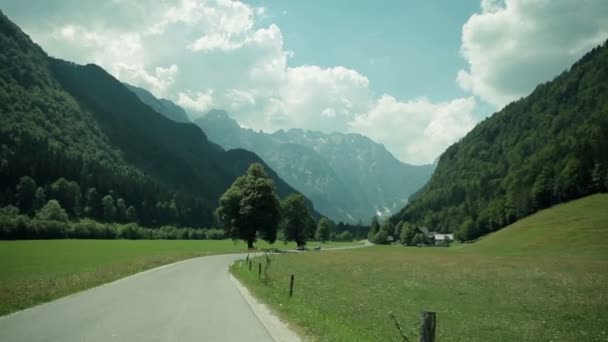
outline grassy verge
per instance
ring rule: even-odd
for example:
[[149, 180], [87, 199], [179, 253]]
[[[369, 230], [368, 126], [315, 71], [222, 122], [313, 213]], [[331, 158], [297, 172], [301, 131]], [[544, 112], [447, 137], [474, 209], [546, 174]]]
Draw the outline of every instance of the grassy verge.
[[[313, 339], [321, 341], [401, 341], [388, 313], [393, 311], [411, 341], [417, 340], [417, 328], [420, 312], [426, 310], [438, 312], [437, 337], [439, 341], [608, 341], [608, 216], [605, 212], [608, 202], [608, 195], [595, 196], [551, 209], [533, 216], [476, 243], [455, 248], [415, 248], [396, 246], [372, 247], [363, 249], [278, 256], [272, 260], [268, 286], [256, 278], [258, 274], [236, 264], [231, 271], [261, 299], [266, 302], [284, 318]], [[296, 275], [294, 297], [288, 298], [289, 276]]]
[[[242, 243], [235, 244], [229, 240], [212, 241], [190, 240], [31, 240], [27, 241], [0, 241], [0, 315], [5, 314], [60, 297], [151, 268], [188, 258], [213, 254], [242, 252], [246, 252], [246, 245]], [[295, 248], [294, 244], [275, 243], [272, 247], [283, 249]], [[351, 245], [356, 243], [328, 243], [323, 246], [342, 246]], [[258, 248], [267, 248], [272, 246], [260, 241]], [[311, 247], [321, 244], [310, 243]]]

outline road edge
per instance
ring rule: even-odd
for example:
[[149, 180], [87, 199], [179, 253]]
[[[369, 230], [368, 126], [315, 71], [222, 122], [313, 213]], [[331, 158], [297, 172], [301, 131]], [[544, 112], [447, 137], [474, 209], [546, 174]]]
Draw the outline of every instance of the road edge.
[[246, 287], [242, 284], [230, 273], [229, 277], [252, 310], [258, 319], [262, 324], [275, 342], [303, 342], [302, 338], [292, 330], [290, 329], [288, 325], [273, 314], [268, 306], [262, 303], [252, 295]]

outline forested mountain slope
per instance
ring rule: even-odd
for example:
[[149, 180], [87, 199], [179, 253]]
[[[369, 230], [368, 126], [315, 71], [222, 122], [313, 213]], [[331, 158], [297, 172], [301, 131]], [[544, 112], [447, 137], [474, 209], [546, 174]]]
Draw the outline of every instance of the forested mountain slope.
[[280, 130], [271, 134], [243, 128], [225, 112], [220, 110], [213, 110], [193, 122], [202, 128], [211, 140], [226, 148], [244, 148], [259, 154], [280, 176], [312, 200], [318, 210], [332, 219], [355, 223], [359, 220], [367, 221], [375, 213], [386, 215], [395, 212], [405, 204], [409, 196], [421, 187], [429, 179], [433, 169], [431, 165], [416, 166], [403, 163], [398, 160], [383, 146], [360, 134], [326, 133], [297, 129]]
[[425, 226], [434, 231], [455, 232], [460, 239], [469, 240], [501, 228], [543, 208], [593, 193], [606, 191], [608, 187], [608, 47], [605, 43], [587, 54], [570, 68], [552, 81], [540, 85], [527, 97], [514, 102], [477, 125], [469, 134], [444, 152], [430, 181], [392, 220], [396, 222], [401, 220]]
[[187, 114], [183, 108], [177, 105], [173, 102], [169, 100], [161, 98], [159, 99], [157, 98], [147, 90], [140, 87], [135, 86], [125, 83], [123, 83], [126, 87], [137, 95], [142, 102], [143, 102], [159, 113], [172, 120], [177, 122], [181, 122], [186, 123], [191, 122]]
[[[255, 154], [243, 150], [226, 152], [208, 140], [200, 128], [192, 124], [178, 123], [166, 118], [140, 101], [138, 97], [112, 76], [96, 65], [83, 66], [49, 57], [14, 24], [0, 13], [0, 166], [0, 205], [17, 204], [23, 212], [31, 212], [36, 209], [38, 195], [44, 199], [56, 198], [71, 216], [101, 218], [100, 197], [108, 194], [114, 202], [133, 207], [141, 224], [148, 225], [176, 224], [198, 227], [211, 225], [218, 198], [238, 176], [242, 174], [252, 162], [262, 162]], [[267, 167], [268, 173], [275, 181], [279, 195], [284, 196], [296, 191], [280, 179]], [[34, 181], [33, 189], [30, 181], [22, 182], [26, 175]]]

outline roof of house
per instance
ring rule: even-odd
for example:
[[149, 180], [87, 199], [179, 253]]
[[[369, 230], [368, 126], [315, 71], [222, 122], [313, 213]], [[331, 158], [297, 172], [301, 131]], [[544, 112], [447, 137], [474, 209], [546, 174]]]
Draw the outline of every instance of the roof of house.
[[430, 236], [431, 234], [428, 229], [428, 228], [423, 226], [421, 227], [417, 227], [417, 229], [427, 236]]

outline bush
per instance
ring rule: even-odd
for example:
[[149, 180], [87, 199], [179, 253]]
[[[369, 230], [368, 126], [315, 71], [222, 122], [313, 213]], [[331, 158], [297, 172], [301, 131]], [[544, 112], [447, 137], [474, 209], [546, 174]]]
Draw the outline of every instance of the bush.
[[335, 241], [349, 242], [353, 241], [353, 237], [350, 231], [345, 231], [337, 235], [336, 236]]
[[211, 228], [213, 229], [207, 229], [206, 232], [206, 238], [210, 240], [221, 240], [225, 238], [225, 231], [220, 229], [215, 229]]
[[385, 230], [381, 230], [375, 235], [373, 243], [374, 242], [376, 244], [387, 244], [388, 235], [386, 231]]
[[[0, 208], [0, 240], [21, 239], [59, 239], [63, 238], [86, 239], [173, 239], [220, 240], [226, 238], [224, 230], [216, 229], [195, 229], [186, 227], [164, 226], [160, 228], [144, 228], [135, 223], [122, 224], [103, 223], [87, 218], [72, 223], [68, 222], [64, 211], [54, 199], [45, 205], [46, 209], [40, 210], [33, 220], [25, 215], [19, 215], [18, 209], [11, 206]], [[51, 218], [59, 218], [59, 220]]]
[[33, 222], [35, 226], [38, 233], [38, 237], [42, 239], [54, 239], [67, 238], [67, 229], [68, 227], [65, 222], [63, 222], [52, 220], [35, 220], [31, 222]]
[[0, 217], [15, 218], [19, 215], [19, 210], [17, 207], [10, 205], [8, 205], [8, 206], [0, 208]]
[[49, 200], [45, 206], [36, 214], [36, 220], [48, 220], [64, 222], [68, 222], [68, 217], [65, 211], [61, 206], [57, 200]]
[[139, 225], [133, 223], [129, 223], [129, 224], [124, 225], [119, 228], [119, 237], [125, 239], [136, 239], [139, 237], [138, 232]]

